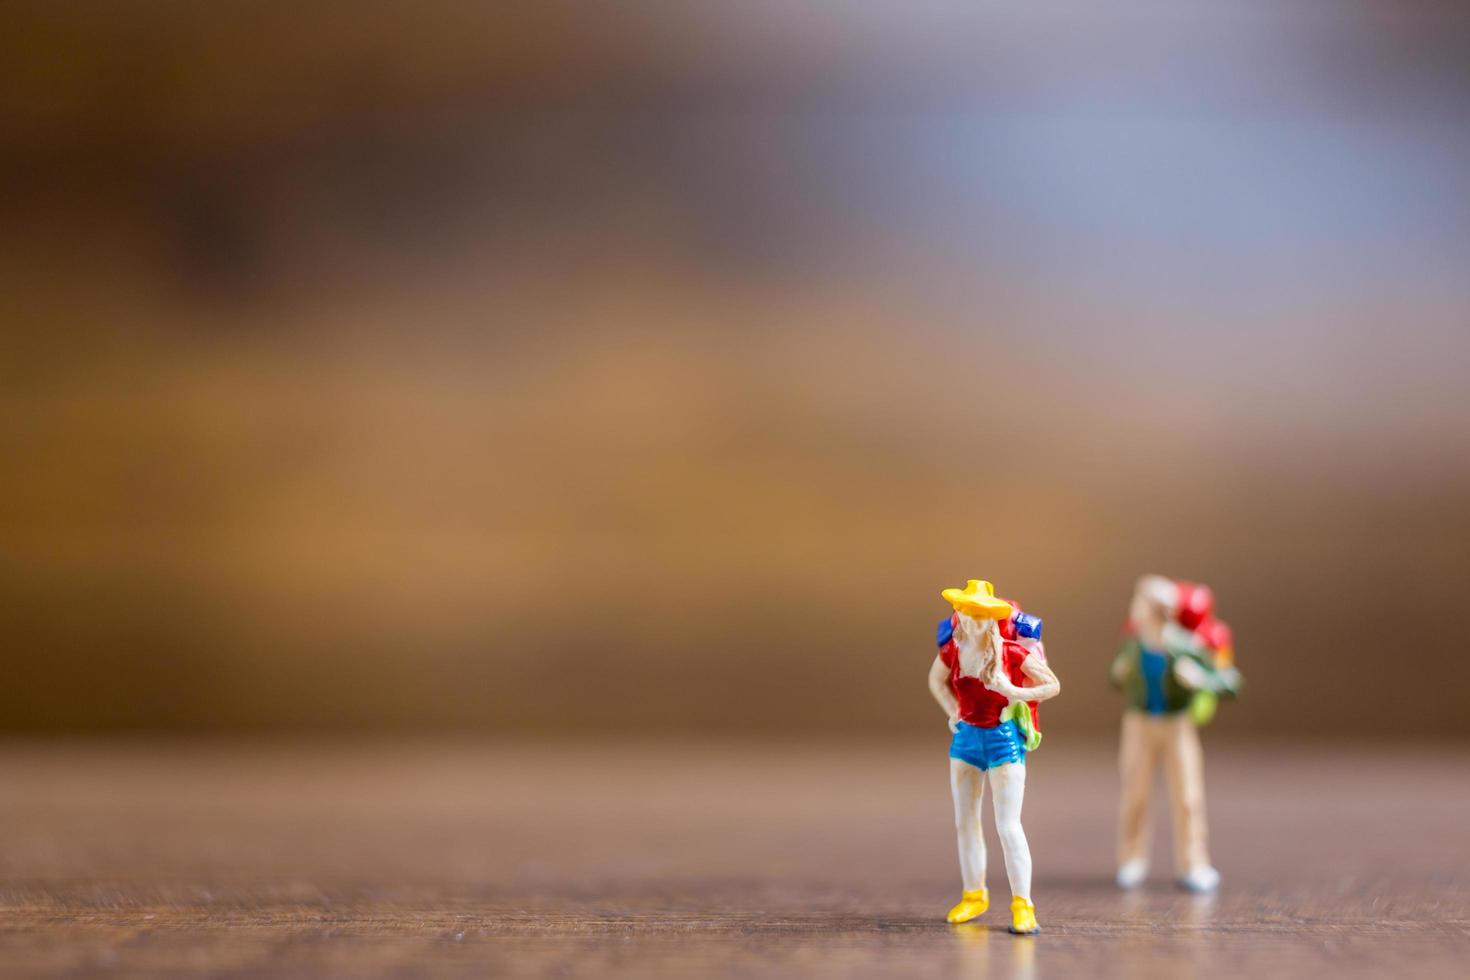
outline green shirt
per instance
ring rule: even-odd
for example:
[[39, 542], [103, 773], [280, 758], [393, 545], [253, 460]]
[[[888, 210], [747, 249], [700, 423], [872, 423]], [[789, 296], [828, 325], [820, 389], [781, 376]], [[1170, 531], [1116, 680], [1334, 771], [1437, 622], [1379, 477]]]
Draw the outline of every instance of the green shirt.
[[[1206, 683], [1199, 690], [1216, 696], [1234, 697], [1238, 693], [1241, 681], [1240, 673], [1232, 667], [1217, 669], [1211, 656], [1201, 647], [1166, 636], [1162, 651], [1167, 660], [1163, 678], [1164, 710], [1170, 714], [1189, 709], [1198, 691], [1183, 684], [1176, 675], [1174, 668], [1179, 658], [1187, 658], [1199, 667]], [[1123, 691], [1128, 708], [1139, 711], [1148, 711], [1147, 683], [1142, 666], [1142, 646], [1137, 637], [1130, 636], [1123, 643], [1114, 659], [1110, 673], [1112, 683]]]

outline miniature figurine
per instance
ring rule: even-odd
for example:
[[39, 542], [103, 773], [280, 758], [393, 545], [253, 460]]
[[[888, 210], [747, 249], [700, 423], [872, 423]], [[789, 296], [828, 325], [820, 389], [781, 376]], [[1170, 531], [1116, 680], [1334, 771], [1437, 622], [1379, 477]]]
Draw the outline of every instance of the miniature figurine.
[[1041, 738], [1036, 704], [1059, 694], [1060, 682], [1047, 663], [1041, 640], [1042, 619], [1023, 613], [1015, 602], [997, 598], [990, 582], [971, 579], [963, 589], [944, 589], [942, 595], [955, 612], [938, 625], [939, 652], [929, 672], [929, 689], [948, 717], [952, 738], [949, 753], [963, 891], [961, 901], [948, 912], [949, 923], [965, 923], [987, 911], [989, 899], [986, 883], [986, 850], [981, 828], [981, 803], [987, 780], [992, 791], [994, 816], [1011, 891], [1012, 933], [1033, 934], [1039, 930], [1031, 897], [1031, 857], [1020, 819], [1026, 779], [1026, 754], [1038, 748]]
[[1120, 748], [1121, 795], [1117, 884], [1127, 890], [1141, 885], [1148, 872], [1149, 798], [1156, 771], [1162, 763], [1171, 800], [1176, 873], [1180, 886], [1198, 893], [1214, 892], [1221, 878], [1208, 856], [1201, 751], [1197, 728], [1212, 719], [1219, 696], [1236, 697], [1242, 680], [1234, 665], [1230, 627], [1214, 617], [1214, 596], [1207, 586], [1148, 575], [1140, 579], [1134, 592], [1125, 639], [1112, 664], [1111, 680], [1126, 696]]

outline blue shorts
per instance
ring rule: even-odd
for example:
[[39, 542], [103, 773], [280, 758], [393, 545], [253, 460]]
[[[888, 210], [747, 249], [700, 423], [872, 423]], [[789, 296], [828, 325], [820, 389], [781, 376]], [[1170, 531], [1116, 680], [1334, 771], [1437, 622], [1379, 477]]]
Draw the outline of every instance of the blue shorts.
[[996, 727], [984, 728], [960, 721], [950, 743], [949, 757], [963, 761], [983, 771], [1007, 764], [1024, 764], [1026, 752], [1024, 739], [1014, 721], [1006, 720]]

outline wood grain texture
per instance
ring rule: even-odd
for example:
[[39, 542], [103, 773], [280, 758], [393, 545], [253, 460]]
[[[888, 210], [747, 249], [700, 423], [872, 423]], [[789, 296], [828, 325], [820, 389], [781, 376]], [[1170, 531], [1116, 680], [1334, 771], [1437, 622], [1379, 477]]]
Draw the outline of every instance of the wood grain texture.
[[1006, 886], [992, 835], [990, 882], [999, 900], [979, 924], [950, 928], [941, 917], [958, 892], [942, 733], [921, 743], [612, 741], [594, 737], [568, 742], [7, 742], [0, 751], [0, 957], [6, 976], [604, 976], [625, 977], [942, 975], [947, 976], [1465, 976], [1470, 959], [1470, 774], [1463, 746], [1206, 746], [1212, 841], [1225, 884], [1217, 898], [1191, 898], [1167, 884], [1167, 850], [1158, 841], [1155, 882], [1138, 894], [1120, 895], [1110, 883], [1117, 788], [1110, 740], [1048, 744], [1031, 759], [1026, 818], [1036, 863], [1035, 897], [1044, 934], [1021, 940], [1004, 933]]

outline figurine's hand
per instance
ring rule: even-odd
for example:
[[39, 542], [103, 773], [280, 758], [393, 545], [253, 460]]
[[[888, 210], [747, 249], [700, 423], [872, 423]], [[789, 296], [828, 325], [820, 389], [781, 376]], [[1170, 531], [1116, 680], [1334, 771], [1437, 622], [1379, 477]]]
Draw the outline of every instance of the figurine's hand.
[[957, 733], [960, 720], [957, 716], [950, 716], [947, 720], [948, 727], [951, 733]]
[[1209, 679], [1204, 669], [1194, 662], [1181, 656], [1174, 665], [1174, 672], [1178, 680], [1186, 687], [1192, 690], [1205, 690], [1209, 688]]

